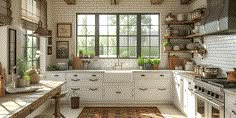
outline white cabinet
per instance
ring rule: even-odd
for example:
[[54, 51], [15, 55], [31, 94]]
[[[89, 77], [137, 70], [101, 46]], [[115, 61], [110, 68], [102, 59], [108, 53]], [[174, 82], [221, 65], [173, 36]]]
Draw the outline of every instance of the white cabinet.
[[193, 83], [193, 78], [189, 78], [182, 76], [178, 74], [174, 74], [174, 92], [174, 97], [173, 101], [175, 106], [179, 108], [183, 113], [187, 115], [188, 118], [194, 118], [195, 116], [195, 96], [193, 92], [194, 82]]
[[137, 72], [139, 73], [134, 73], [133, 75], [135, 82], [135, 101], [140, 102], [170, 102], [171, 100], [171, 79], [171, 74], [173, 73], [167, 72]]
[[66, 73], [66, 77], [67, 81], [68, 89], [70, 92], [70, 96], [79, 96], [82, 103], [83, 102], [93, 102], [100, 101], [103, 99], [102, 94], [103, 92], [102, 81], [104, 74], [105, 73], [95, 72], [78, 72], [76, 73]]
[[236, 94], [228, 93], [230, 92], [225, 92], [225, 118], [236, 118]]
[[[66, 77], [64, 72], [49, 72], [45, 73], [45, 75], [47, 80], [58, 81], [66, 81]], [[62, 86], [62, 91], [68, 90], [67, 89], [67, 83]]]
[[111, 102], [116, 102], [131, 101], [133, 100], [133, 87], [128, 85], [123, 85], [112, 84], [104, 86], [104, 100], [109, 102], [113, 101]]

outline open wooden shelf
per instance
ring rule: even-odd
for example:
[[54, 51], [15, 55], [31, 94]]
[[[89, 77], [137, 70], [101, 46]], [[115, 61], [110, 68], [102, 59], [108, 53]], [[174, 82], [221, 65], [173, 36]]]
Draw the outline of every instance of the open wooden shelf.
[[199, 51], [197, 50], [168, 50], [170, 51], [165, 51], [165, 53], [197, 53]]
[[200, 18], [196, 18], [196, 19], [189, 21], [178, 21], [174, 20], [176, 21], [171, 21], [169, 22], [165, 21], [165, 24], [168, 25], [191, 25], [200, 21], [201, 19]]
[[189, 39], [196, 38], [204, 36], [205, 35], [195, 34], [191, 34], [193, 35], [183, 36], [165, 36], [165, 38], [170, 39]]

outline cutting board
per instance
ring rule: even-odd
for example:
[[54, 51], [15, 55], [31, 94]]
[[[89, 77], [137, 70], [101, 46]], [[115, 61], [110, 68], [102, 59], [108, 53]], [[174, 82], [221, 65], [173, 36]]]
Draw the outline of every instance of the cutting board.
[[175, 70], [175, 66], [178, 65], [179, 65], [179, 61], [180, 61], [178, 56], [172, 55], [174, 56], [169, 56], [168, 59], [168, 66], [170, 70]]

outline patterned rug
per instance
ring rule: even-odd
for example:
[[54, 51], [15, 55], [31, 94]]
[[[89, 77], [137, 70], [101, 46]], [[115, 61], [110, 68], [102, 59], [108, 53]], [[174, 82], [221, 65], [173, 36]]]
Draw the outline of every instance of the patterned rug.
[[159, 110], [155, 107], [85, 107], [82, 111], [78, 118], [164, 118], [161, 114]]

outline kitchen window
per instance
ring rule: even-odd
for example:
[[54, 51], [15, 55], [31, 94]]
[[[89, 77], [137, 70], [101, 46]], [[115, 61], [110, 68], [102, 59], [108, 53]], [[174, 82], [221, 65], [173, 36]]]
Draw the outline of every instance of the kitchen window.
[[117, 58], [118, 56], [121, 58], [136, 58], [142, 56], [148, 58], [160, 58], [160, 29], [159, 14], [142, 14], [138, 13], [124, 14], [117, 13], [119, 14], [77, 14], [77, 26], [76, 51], [78, 56], [80, 51], [87, 52], [91, 52], [92, 50], [95, 54], [101, 58]]
[[37, 56], [39, 52], [38, 52], [40, 49], [40, 42], [38, 37], [32, 36], [32, 31], [30, 30], [26, 30], [26, 37], [24, 51], [24, 56], [26, 57], [27, 65], [28, 69], [33, 67], [38, 68], [39, 68], [39, 58]]

